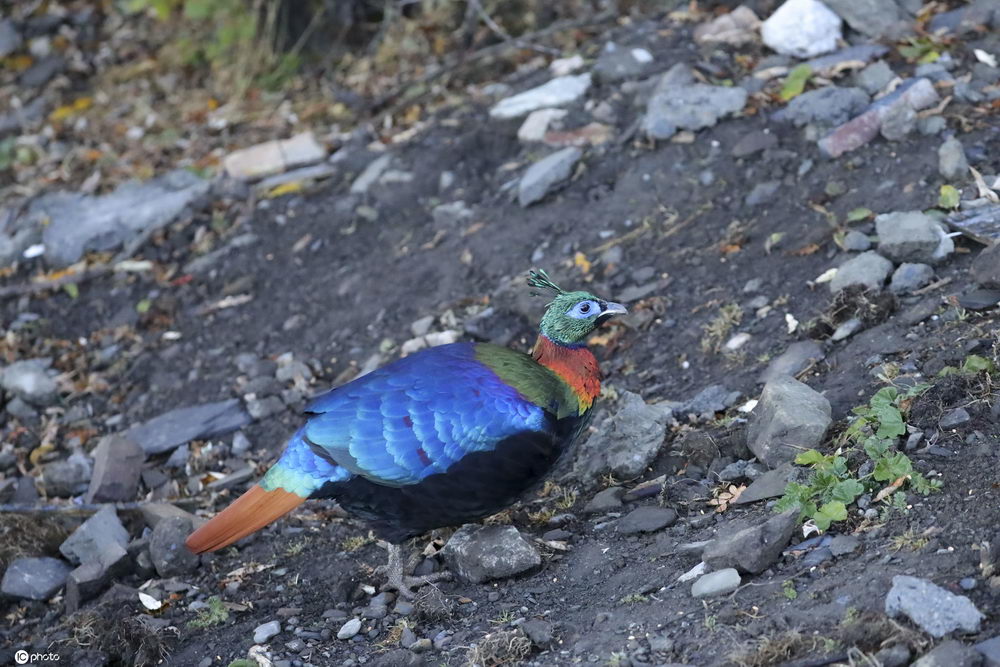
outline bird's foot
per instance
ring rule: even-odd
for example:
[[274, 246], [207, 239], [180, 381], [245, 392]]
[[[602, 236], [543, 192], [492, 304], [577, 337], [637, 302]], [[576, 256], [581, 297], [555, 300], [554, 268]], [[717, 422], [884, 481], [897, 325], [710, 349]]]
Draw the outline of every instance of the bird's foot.
[[411, 559], [406, 568], [402, 565], [401, 546], [380, 541], [378, 545], [388, 551], [388, 561], [386, 565], [378, 567], [377, 571], [386, 575], [387, 580], [380, 590], [385, 591], [394, 591], [407, 600], [413, 600], [416, 595], [416, 590], [423, 586], [445, 580], [450, 580], [451, 574], [446, 571], [437, 572], [425, 575], [415, 576], [408, 574], [415, 567], [417, 559]]

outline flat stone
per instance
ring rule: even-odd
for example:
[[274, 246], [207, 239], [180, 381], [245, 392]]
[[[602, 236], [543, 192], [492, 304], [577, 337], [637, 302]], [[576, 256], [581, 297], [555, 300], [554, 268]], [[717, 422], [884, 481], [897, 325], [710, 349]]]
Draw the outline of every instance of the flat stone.
[[819, 446], [822, 442], [832, 422], [830, 403], [823, 395], [791, 377], [776, 377], [766, 384], [757, 405], [751, 414], [747, 434], [748, 446], [761, 462], [772, 468], [791, 461], [801, 452]]
[[787, 0], [761, 25], [761, 34], [764, 44], [778, 53], [804, 58], [809, 58], [833, 51], [837, 48], [837, 43], [841, 38], [841, 19], [821, 2], [817, 0]]
[[512, 526], [478, 526], [467, 524], [454, 533], [441, 552], [447, 566], [457, 577], [469, 583], [476, 583], [512, 577], [533, 570], [541, 565], [541, 557], [535, 547]]
[[766, 182], [757, 183], [746, 197], [745, 201], [746, 207], [753, 207], [770, 203], [774, 198], [781, 186], [781, 181], [764, 181]]
[[212, 403], [175, 409], [131, 428], [125, 436], [139, 444], [148, 456], [167, 452], [190, 441], [215, 437], [238, 430], [252, 421], [250, 415], [245, 412], [238, 398]]
[[940, 428], [945, 430], [959, 427], [971, 422], [971, 416], [965, 408], [960, 407], [949, 411], [943, 415], [939, 423]]
[[938, 166], [940, 175], [947, 181], [954, 182], [960, 182], [969, 177], [969, 166], [962, 143], [956, 137], [950, 137], [944, 141], [938, 149]]
[[103, 550], [107, 545], [116, 544], [123, 548], [127, 547], [129, 540], [128, 532], [120, 521], [113, 506], [106, 505], [80, 525], [60, 546], [60, 551], [67, 559], [75, 564], [79, 564], [90, 561], [100, 561]]
[[518, 140], [524, 143], [539, 143], [543, 141], [552, 123], [566, 116], [568, 112], [563, 109], [546, 108], [533, 111], [527, 116], [519, 128], [517, 134]]
[[931, 282], [934, 278], [934, 270], [930, 265], [921, 263], [902, 263], [895, 271], [890, 282], [890, 290], [895, 293], [900, 294], [905, 294], [913, 292], [923, 287]]
[[52, 361], [48, 359], [28, 359], [15, 362], [9, 365], [0, 372], [0, 385], [3, 389], [30, 404], [41, 406], [51, 405], [58, 397], [58, 386], [54, 379], [47, 373]]
[[625, 490], [620, 487], [610, 487], [599, 492], [588, 502], [583, 511], [586, 514], [591, 514], [604, 513], [616, 510], [623, 506], [621, 499]]
[[21, 74], [19, 81], [22, 86], [29, 88], [38, 88], [43, 86], [47, 83], [55, 76], [63, 71], [66, 66], [66, 60], [60, 55], [56, 54], [52, 54], [39, 59]]
[[367, 193], [370, 188], [378, 181], [389, 168], [392, 162], [393, 156], [387, 153], [372, 160], [359, 175], [355, 178], [350, 187], [350, 193], [355, 194], [362, 195]]
[[671, 415], [669, 410], [646, 404], [640, 395], [625, 391], [619, 400], [617, 412], [598, 426], [596, 431], [581, 446], [576, 461], [576, 476], [586, 486], [593, 486], [605, 473], [611, 473], [618, 479], [627, 480], [636, 478], [643, 472], [659, 451], [666, 433], [666, 424]]
[[252, 180], [322, 161], [327, 157], [327, 150], [316, 139], [312, 132], [304, 132], [284, 140], [273, 140], [235, 151], [227, 155], [223, 160], [224, 168], [230, 177], [246, 180]]
[[760, 384], [764, 384], [778, 377], [794, 377], [811, 365], [825, 358], [825, 353], [819, 344], [810, 340], [793, 343], [780, 355], [771, 361], [768, 366], [760, 375], [756, 381]]
[[48, 557], [38, 558], [19, 558], [11, 562], [4, 573], [0, 589], [4, 595], [16, 598], [42, 601], [48, 599], [63, 587], [69, 575], [71, 568], [61, 560]]
[[856, 84], [863, 89], [870, 95], [874, 95], [882, 91], [897, 75], [885, 61], [880, 60], [867, 66], [855, 75], [854, 79]]
[[644, 506], [635, 509], [623, 518], [618, 525], [618, 531], [625, 535], [656, 532], [675, 523], [677, 519], [677, 514], [673, 509], [653, 506]]
[[994, 245], [986, 248], [980, 251], [974, 260], [971, 269], [972, 278], [982, 287], [988, 289], [1000, 289], [1000, 241]]
[[983, 663], [984, 667], [1000, 667], [1000, 636], [997, 636], [978, 643], [974, 645], [975, 650], [981, 654], [984, 659]]
[[734, 533], [722, 534], [710, 543], [703, 552], [703, 560], [715, 570], [732, 567], [743, 573], [760, 574], [777, 561], [791, 538], [798, 524], [798, 510], [791, 510], [772, 517], [762, 524], [744, 529]]
[[732, 148], [731, 153], [734, 157], [739, 158], [751, 156], [768, 149], [777, 146], [778, 142], [777, 138], [774, 134], [760, 130], [756, 130], [748, 133], [741, 138]]
[[954, 639], [944, 641], [922, 657], [912, 663], [911, 667], [980, 667], [984, 660], [983, 655], [974, 648]]
[[12, 21], [8, 19], [0, 20], [0, 58], [5, 58], [19, 48], [23, 41], [20, 34]]
[[743, 5], [740, 5], [728, 13], [718, 16], [712, 20], [697, 26], [693, 32], [693, 38], [697, 44], [709, 44], [722, 43], [737, 46], [753, 42], [758, 38], [761, 21], [753, 10]]
[[653, 57], [646, 49], [622, 47], [612, 42], [606, 44], [593, 67], [592, 74], [595, 82], [603, 84], [617, 82], [641, 77], [653, 62]]
[[920, 211], [904, 211], [883, 214], [876, 216], [876, 232], [879, 238], [878, 253], [896, 262], [931, 263], [935, 261], [935, 254], [941, 241], [942, 234], [939, 223], [932, 217]]
[[831, 337], [831, 341], [836, 342], [843, 340], [853, 335], [862, 329], [864, 323], [858, 318], [851, 318], [838, 325]]
[[991, 309], [1000, 305], [1000, 289], [978, 289], [958, 296], [958, 305], [966, 309], [977, 311]]
[[874, 38], [888, 37], [897, 38], [911, 30], [908, 25], [908, 20], [893, 0], [824, 0], [825, 4], [853, 29], [862, 34]]
[[538, 109], [564, 106], [575, 102], [583, 96], [591, 85], [591, 76], [589, 72], [579, 75], [573, 75], [557, 77], [542, 85], [513, 96], [503, 99], [491, 108], [489, 113], [492, 118], [500, 120], [518, 118]]
[[518, 198], [521, 206], [526, 207], [544, 198], [549, 191], [557, 185], [569, 179], [577, 162], [581, 159], [583, 154], [579, 147], [568, 147], [551, 154], [531, 165], [520, 179], [518, 190]]
[[713, 86], [699, 83], [685, 85], [663, 86], [661, 82], [647, 104], [647, 110], [642, 122], [642, 129], [652, 139], [669, 139], [679, 130], [695, 131], [715, 125], [720, 118], [736, 113], [744, 108], [748, 95], [745, 89], [738, 87]]
[[[255, 644], [265, 644], [281, 632], [281, 626], [279, 620], [273, 620], [259, 625], [254, 629], [253, 640]], [[360, 620], [358, 623], [360, 630]]]
[[865, 109], [869, 103], [869, 96], [863, 89], [855, 87], [840, 87], [831, 85], [805, 92], [791, 100], [786, 107], [775, 114], [775, 119], [791, 122], [796, 126], [815, 125], [823, 127], [831, 127], [843, 124]]
[[93, 452], [94, 460], [93, 472], [85, 498], [86, 503], [130, 501], [135, 498], [145, 458], [145, 454], [140, 446], [130, 439], [118, 434], [103, 437]]
[[838, 557], [854, 553], [860, 546], [860, 540], [857, 536], [851, 535], [836, 535], [830, 542], [829, 547], [833, 556]]
[[893, 269], [893, 263], [875, 251], [867, 251], [856, 256], [843, 263], [838, 269], [836, 274], [830, 282], [830, 291], [835, 293], [852, 286], [858, 285], [867, 289], [880, 290]]
[[984, 617], [968, 597], [956, 595], [926, 580], [910, 576], [898, 575], [893, 577], [893, 583], [885, 602], [885, 613], [891, 617], [906, 616], [924, 631], [934, 637], [940, 638], [958, 629], [967, 633], [977, 633]]
[[692, 585], [692, 596], [696, 598], [709, 598], [729, 594], [736, 590], [741, 585], [741, 578], [739, 572], [733, 568], [728, 568], [703, 575]]
[[357, 618], [352, 618], [344, 623], [338, 631], [337, 638], [343, 640], [349, 640], [360, 632], [362, 624], [361, 620]]

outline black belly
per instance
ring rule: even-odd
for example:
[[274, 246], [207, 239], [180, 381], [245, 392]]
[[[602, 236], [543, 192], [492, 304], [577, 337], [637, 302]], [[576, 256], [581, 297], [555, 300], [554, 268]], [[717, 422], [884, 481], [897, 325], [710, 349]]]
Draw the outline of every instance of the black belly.
[[396, 543], [439, 527], [453, 526], [490, 516], [510, 506], [538, 485], [566, 451], [579, 431], [578, 424], [561, 424], [557, 434], [529, 431], [520, 433], [503, 440], [492, 451], [474, 452], [466, 455], [445, 472], [428, 476], [418, 483], [399, 487], [381, 486], [358, 475], [347, 482], [328, 483], [310, 497], [334, 497], [348, 512], [367, 520], [380, 538]]

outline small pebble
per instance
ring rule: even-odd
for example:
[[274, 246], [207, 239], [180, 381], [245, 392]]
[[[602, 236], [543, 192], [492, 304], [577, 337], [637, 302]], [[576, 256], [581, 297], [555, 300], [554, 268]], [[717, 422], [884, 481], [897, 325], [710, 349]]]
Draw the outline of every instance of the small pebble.
[[337, 634], [338, 639], [345, 640], [351, 639], [360, 632], [362, 623], [360, 619], [356, 618], [352, 618], [342, 625]]

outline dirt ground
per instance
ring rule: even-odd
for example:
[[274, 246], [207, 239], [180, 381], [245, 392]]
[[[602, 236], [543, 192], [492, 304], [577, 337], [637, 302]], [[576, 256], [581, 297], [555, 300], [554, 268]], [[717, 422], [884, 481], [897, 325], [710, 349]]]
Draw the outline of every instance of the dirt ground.
[[[116, 391], [87, 398], [92, 415], [122, 414], [127, 425], [175, 408], [236, 396], [236, 354], [315, 360], [316, 390], [347, 378], [377, 352], [391, 360], [416, 319], [432, 314], [439, 330], [492, 300], [497, 311], [482, 322], [483, 337], [527, 349], [543, 302], [509, 298], [500, 286], [534, 266], [546, 267], [559, 282], [627, 302], [632, 312], [597, 350], [609, 390], [638, 392], [648, 401], [684, 401], [714, 383], [756, 399], [759, 373], [794, 341], [804, 340], [832, 303], [828, 287], [813, 281], [845, 257], [832, 239], [851, 210], [865, 206], [875, 213], [929, 208], [937, 200], [937, 136], [912, 135], [893, 144], [880, 139], [840, 160], [828, 160], [796, 128], [769, 120], [767, 111], [718, 123], [689, 143], [631, 141], [588, 150], [571, 183], [539, 205], [522, 209], [505, 186], [532, 157], [514, 138], [518, 123], [489, 121], [484, 103], [470, 102], [440, 116], [410, 142], [390, 148], [395, 168], [413, 173], [413, 180], [351, 195], [350, 182], [375, 155], [358, 140], [334, 178], [310, 192], [262, 201], [227, 234], [251, 232], [259, 239], [220, 258], [210, 272], [183, 284], [162, 285], [146, 274], [97, 278], [76, 299], [65, 293], [3, 302], [0, 312], [7, 323], [23, 312], [38, 313], [38, 337], [99, 346], [116, 339], [116, 326], [135, 331], [122, 341], [125, 361], [109, 372]], [[369, 618], [353, 641], [337, 640], [336, 631], [369, 598], [360, 585], [379, 586], [384, 551], [364, 540], [368, 530], [323, 503], [312, 504], [248, 541], [206, 559], [194, 575], [177, 578], [174, 602], [153, 620], [159, 631], [127, 635], [127, 620], [142, 611], [137, 600], [93, 602], [88, 607], [120, 624], [119, 645], [82, 647], [56, 604], [0, 602], [13, 629], [3, 630], [0, 656], [14, 645], [55, 646], [73, 665], [97, 664], [97, 648], [110, 654], [114, 665], [156, 656], [155, 636], [164, 642], [163, 665], [225, 665], [248, 654], [257, 625], [279, 618], [285, 630], [271, 642], [272, 660], [294, 665], [461, 665], [491, 632], [500, 664], [504, 633], [534, 618], [551, 623], [552, 643], [512, 662], [541, 665], [598, 664], [862, 664], [856, 656], [901, 643], [920, 656], [934, 641], [905, 622], [889, 622], [882, 612], [893, 575], [917, 575], [970, 598], [986, 617], [978, 634], [961, 638], [972, 644], [1000, 634], [997, 591], [981, 568], [995, 539], [1000, 418], [991, 413], [999, 389], [951, 378], [935, 384], [914, 409], [913, 425], [932, 431], [947, 410], [965, 406], [973, 421], [941, 434], [936, 451], [911, 454], [919, 471], [939, 473], [944, 489], [927, 497], [911, 495], [909, 509], [872, 522], [854, 515], [832, 531], [860, 538], [857, 551], [812, 565], [796, 550], [728, 596], [699, 601], [677, 577], [699, 562], [686, 545], [770, 516], [763, 502], [714, 514], [702, 487], [686, 492], [686, 461], [669, 452], [686, 432], [703, 429], [717, 440], [723, 457], [746, 458], [737, 444], [746, 420], [740, 412], [675, 428], [649, 473], [626, 487], [669, 472], [666, 492], [625, 505], [661, 504], [679, 511], [678, 523], [653, 535], [623, 537], [580, 510], [598, 489], [579, 488], [570, 476], [558, 481], [578, 496], [555, 511], [572, 513], [568, 551], [543, 548], [543, 566], [528, 576], [481, 585], [442, 583], [436, 599], [422, 599], [406, 622], [414, 633], [437, 644], [423, 653], [401, 650], [388, 622]], [[960, 310], [950, 298], [970, 288], [969, 265], [982, 246], [958, 237], [958, 251], [936, 269], [940, 286], [899, 300], [893, 312], [861, 334], [837, 343], [824, 340], [827, 356], [799, 377], [829, 398], [838, 421], [885, 384], [875, 372], [888, 362], [903, 374], [930, 376], [972, 353], [995, 357], [999, 312]], [[291, 409], [245, 428], [261, 466], [272, 460], [300, 419]], [[173, 225], [139, 256], [164, 263], [190, 260], [195, 231], [208, 217]], [[1000, 171], [996, 117], [966, 122], [962, 142], [982, 154], [979, 164]], [[709, 327], [727, 304], [737, 304], [749, 342], [736, 353], [721, 353]], [[685, 29], [661, 37], [635, 30], [660, 63], [692, 58]], [[232, 604], [227, 620], [210, 628], [192, 628], [188, 603], [215, 595]], [[536, 538], [552, 528], [529, 515], [558, 505], [552, 496], [515, 509], [504, 518]], [[779, 145], [755, 157], [734, 159], [730, 150], [745, 135], [768, 127]], [[474, 215], [456, 224], [434, 222], [435, 204], [463, 200]], [[782, 183], [766, 204], [748, 207], [745, 196], [766, 180]], [[313, 648], [295, 651], [292, 623], [308, 632], [330, 630]], [[625, 129], [630, 101], [610, 85], [605, 90]], [[236, 294], [253, 295], [246, 304], [205, 313], [202, 306]], [[758, 319], [750, 302], [763, 294], [772, 311]], [[356, 215], [359, 204], [377, 211], [375, 221]], [[241, 487], [214, 497], [219, 510]], [[577, 252], [593, 263], [587, 272], [572, 260]], [[446, 191], [439, 186], [445, 169], [456, 179]], [[139, 316], [133, 305], [150, 298], [150, 311]], [[785, 312], [802, 324], [789, 334]], [[137, 587], [143, 582], [131, 575], [118, 583]], [[851, 226], [873, 232], [870, 219]], [[956, 124], [963, 107], [945, 113]]]

